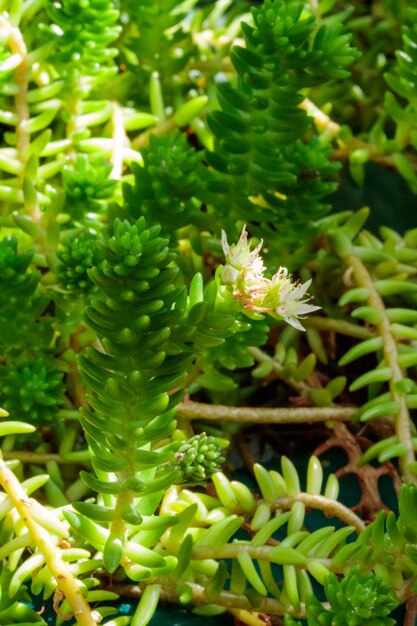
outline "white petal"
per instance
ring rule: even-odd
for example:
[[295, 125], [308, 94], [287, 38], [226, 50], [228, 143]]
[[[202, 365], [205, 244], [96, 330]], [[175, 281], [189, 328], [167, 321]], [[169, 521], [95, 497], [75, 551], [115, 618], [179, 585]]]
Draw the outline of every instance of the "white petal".
[[230, 265], [225, 265], [222, 270], [221, 273], [221, 281], [225, 284], [231, 284], [235, 283], [238, 278], [239, 274], [239, 271]]
[[305, 331], [305, 329], [298, 320], [294, 317], [286, 317], [288, 318], [284, 318], [286, 322], [298, 330], [303, 331]]
[[312, 281], [311, 279], [310, 279], [303, 284], [299, 284], [295, 286], [294, 292], [295, 296], [297, 299], [301, 299], [304, 295], [310, 286]]
[[272, 278], [272, 283], [275, 285], [281, 282], [282, 282], [286, 281], [288, 276], [288, 272], [287, 268], [281, 266]]
[[239, 239], [237, 246], [238, 245], [241, 243], [246, 243], [248, 235], [248, 233], [246, 230], [246, 224], [243, 226]]
[[221, 232], [221, 243], [224, 255], [226, 257], [230, 256], [230, 247], [227, 240], [227, 236], [225, 231], [223, 229]]
[[301, 302], [296, 304], [296, 315], [302, 315], [310, 313], [317, 310], [321, 309], [321, 307], [313, 305], [308, 304], [303, 302]]

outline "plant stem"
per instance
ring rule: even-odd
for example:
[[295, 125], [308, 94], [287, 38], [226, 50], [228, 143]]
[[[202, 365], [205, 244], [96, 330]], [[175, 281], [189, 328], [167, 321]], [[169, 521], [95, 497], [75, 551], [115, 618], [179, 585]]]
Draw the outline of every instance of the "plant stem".
[[[264, 597], [256, 607], [256, 612], [272, 615], [283, 615], [287, 614], [296, 617], [301, 618], [305, 617], [305, 608], [303, 603], [299, 612], [295, 611], [293, 608], [283, 604], [277, 599], [268, 597]], [[254, 611], [254, 608], [247, 596], [234, 594], [228, 591], [222, 591], [216, 597], [215, 604], [236, 610]], [[191, 581], [186, 581], [187, 586], [191, 587], [192, 593], [192, 597], [191, 602], [195, 605], [200, 605], [212, 603], [213, 599], [209, 597], [203, 586]], [[151, 582], [160, 582], [162, 586], [161, 595], [161, 599], [170, 602], [178, 604], [178, 597], [175, 588], [172, 584], [172, 580], [165, 579], [156, 579]], [[138, 585], [127, 585], [114, 582], [112, 585], [112, 590], [126, 597], [137, 598], [141, 596], [143, 592], [143, 588]]]
[[265, 622], [263, 618], [258, 615], [260, 614], [240, 609], [229, 609], [229, 613], [233, 616], [238, 624], [245, 624], [248, 626], [265, 626]]
[[137, 136], [132, 142], [132, 149], [139, 150], [144, 147], [148, 146], [151, 135], [159, 136], [172, 131], [176, 128], [174, 117], [170, 117], [164, 121], [159, 123]]
[[[77, 118], [79, 114], [79, 110], [81, 102], [81, 98], [79, 95], [79, 88], [75, 80], [72, 88], [71, 95], [67, 101], [66, 106], [69, 116], [69, 120], [66, 127], [66, 137], [72, 140], [72, 134], [76, 132], [77, 128]], [[73, 147], [71, 147], [71, 154], [75, 155]]]
[[279, 498], [275, 504], [276, 509], [290, 509], [295, 502], [303, 502], [307, 507], [323, 511], [329, 517], [336, 517], [345, 523], [346, 525], [353, 526], [358, 533], [362, 532], [365, 527], [364, 522], [350, 509], [338, 501], [331, 499], [321, 495], [314, 495], [302, 492], [293, 497], [291, 496], [286, 496]]
[[[133, 496], [131, 490], [127, 489], [122, 489], [120, 493], [118, 493], [114, 509], [115, 517], [111, 524], [110, 533], [116, 535], [120, 537], [126, 538], [127, 526], [126, 522], [122, 517], [122, 513], [125, 508], [132, 504], [133, 500]], [[125, 478], [129, 475], [133, 475], [133, 473], [129, 474], [123, 474], [121, 473], [117, 475], [119, 479]]]
[[313, 119], [315, 126], [321, 131], [326, 131], [332, 138], [337, 136], [341, 130], [341, 126], [335, 122], [318, 107], [310, 100], [306, 98], [299, 106], [299, 107], [307, 112]]
[[359, 339], [367, 339], [372, 337], [373, 333], [368, 329], [341, 319], [330, 318], [317, 316], [311, 316], [303, 320], [303, 323], [306, 328], [314, 328], [320, 331], [332, 331], [347, 336]]
[[377, 332], [383, 339], [383, 350], [386, 366], [391, 368], [392, 376], [389, 384], [392, 400], [398, 404], [400, 408], [398, 412], [394, 417], [394, 426], [398, 442], [404, 445], [406, 452], [403, 456], [399, 457], [399, 464], [401, 472], [405, 481], [417, 484], [417, 478], [409, 469], [410, 464], [415, 462], [415, 456], [413, 446], [409, 412], [406, 402], [406, 395], [398, 390], [397, 384], [404, 380], [404, 373], [398, 363], [398, 354], [396, 341], [391, 331], [390, 322], [386, 314], [384, 302], [376, 290], [371, 276], [358, 256], [349, 254], [344, 257], [345, 263], [353, 269], [353, 275], [358, 286], [368, 289], [368, 304], [380, 312], [381, 320], [375, 324]]
[[357, 409], [350, 407], [314, 407], [292, 408], [270, 408], [248, 407], [233, 407], [222, 405], [213, 405], [190, 401], [178, 403], [177, 409], [177, 416], [191, 420], [195, 419], [216, 420], [224, 420], [237, 423], [278, 424], [313, 423], [335, 420], [347, 421], [351, 420]]
[[311, 387], [302, 381], [298, 381], [293, 378], [285, 376], [285, 368], [275, 359], [257, 347], [248, 347], [248, 351], [258, 363], [269, 363], [276, 374], [289, 385], [301, 394], [308, 395], [311, 389]]
[[30, 142], [30, 138], [25, 126], [29, 118], [29, 108], [27, 99], [28, 83], [27, 49], [20, 31], [17, 27], [13, 27], [3, 16], [0, 16], [0, 29], [6, 29], [8, 36], [8, 43], [12, 52], [21, 56], [21, 61], [15, 70], [15, 83], [18, 87], [18, 91], [15, 96], [15, 105], [18, 121], [16, 129], [17, 143], [17, 152], [22, 168], [19, 174], [20, 186], [22, 186], [25, 166], [27, 158], [27, 150]]
[[[331, 159], [337, 161], [349, 161], [350, 155], [357, 150], [366, 150], [369, 155], [369, 160], [389, 169], [397, 170], [397, 165], [394, 157], [390, 154], [383, 153], [380, 147], [373, 143], [364, 141], [355, 137], [353, 137], [345, 143], [331, 152]], [[414, 154], [407, 154], [409, 165], [415, 171], [417, 171], [417, 163]]]
[[[51, 461], [61, 465], [80, 465], [80, 463], [87, 464], [87, 459], [83, 461], [79, 459], [67, 459], [56, 453], [41, 453], [25, 451], [16, 451], [12, 450], [10, 451], [5, 451], [2, 453], [5, 460], [17, 460], [23, 463], [41, 464], [45, 464]], [[87, 456], [88, 451], [85, 451]]]
[[126, 137], [124, 126], [122, 110], [117, 102], [113, 102], [112, 126], [113, 130], [112, 136], [113, 142], [113, 147], [111, 161], [113, 167], [110, 174], [110, 178], [119, 180], [121, 178], [123, 170], [123, 150]]
[[16, 477], [7, 466], [3, 459], [0, 459], [0, 483], [15, 507], [38, 549], [43, 554], [47, 566], [57, 582], [57, 589], [61, 591], [69, 604], [77, 623], [81, 626], [96, 626], [97, 622], [94, 618], [91, 610], [78, 587], [76, 578], [72, 574], [60, 555], [60, 550], [52, 541], [47, 531], [34, 520], [31, 514], [31, 501]]
[[414, 626], [416, 622], [417, 614], [417, 596], [412, 596], [414, 597], [409, 598], [406, 604], [406, 611], [403, 626]]

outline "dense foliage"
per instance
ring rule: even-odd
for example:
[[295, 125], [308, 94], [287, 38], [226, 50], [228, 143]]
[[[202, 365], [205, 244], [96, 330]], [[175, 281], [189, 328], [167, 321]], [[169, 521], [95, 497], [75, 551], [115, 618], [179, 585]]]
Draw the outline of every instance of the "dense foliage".
[[[45, 606], [58, 626], [68, 619], [82, 626], [147, 626], [161, 600], [186, 606], [198, 621], [227, 612], [231, 624], [263, 625], [366, 626], [396, 624], [403, 604], [406, 626], [417, 619], [417, 440], [414, 412], [417, 407], [417, 228], [397, 229], [399, 200], [385, 225], [376, 214], [379, 207], [343, 206], [369, 188], [370, 172], [377, 170], [380, 182], [391, 176], [397, 188], [416, 194], [416, 10], [411, 1], [266, 0], [259, 1], [0, 0], [0, 453], [0, 624], [47, 624]], [[118, 598], [131, 598], [131, 615], [119, 613]], [[365, 227], [371, 210], [380, 227], [378, 231]]]

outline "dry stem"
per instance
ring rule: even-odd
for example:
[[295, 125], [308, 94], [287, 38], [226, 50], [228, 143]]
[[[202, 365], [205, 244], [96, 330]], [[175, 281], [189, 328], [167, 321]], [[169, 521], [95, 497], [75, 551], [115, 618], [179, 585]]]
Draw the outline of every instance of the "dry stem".
[[405, 455], [399, 458], [399, 464], [405, 481], [417, 483], [417, 479], [408, 468], [415, 460], [410, 423], [410, 417], [406, 402], [406, 395], [397, 389], [397, 384], [404, 380], [404, 374], [398, 363], [398, 356], [397, 345], [392, 333], [390, 323], [385, 311], [384, 302], [376, 290], [371, 276], [359, 257], [353, 254], [347, 254], [344, 259], [345, 263], [353, 269], [353, 275], [358, 286], [367, 288], [369, 294], [368, 299], [369, 305], [379, 311], [381, 316], [381, 321], [375, 324], [378, 334], [383, 338], [383, 350], [385, 363], [392, 371], [392, 376], [389, 385], [392, 398], [400, 407], [399, 411], [394, 417], [395, 432], [399, 443], [403, 444], [406, 450]]
[[20, 182], [22, 183], [24, 172], [24, 168], [27, 158], [27, 151], [30, 139], [25, 127], [25, 125], [29, 118], [29, 110], [27, 98], [28, 84], [28, 73], [27, 52], [25, 44], [19, 29], [11, 25], [4, 16], [0, 16], [0, 29], [5, 29], [8, 36], [7, 40], [11, 51], [21, 57], [21, 61], [15, 70], [15, 82], [19, 90], [15, 97], [15, 106], [18, 117], [18, 122], [16, 130], [17, 136], [17, 150], [20, 161], [22, 165], [22, 170], [20, 173]]
[[77, 623], [81, 626], [96, 626], [97, 622], [94, 618], [91, 610], [78, 587], [77, 582], [60, 555], [60, 550], [52, 541], [47, 531], [34, 520], [31, 514], [31, 502], [15, 475], [7, 466], [3, 459], [0, 459], [0, 483], [14, 505], [37, 547], [44, 556], [46, 564], [57, 583], [57, 587], [64, 595], [70, 606]]
[[222, 420], [236, 423], [279, 424], [312, 423], [330, 421], [350, 421], [357, 409], [350, 407], [313, 407], [289, 408], [232, 407], [221, 405], [213, 405], [190, 401], [180, 403], [177, 407], [177, 416], [188, 419]]

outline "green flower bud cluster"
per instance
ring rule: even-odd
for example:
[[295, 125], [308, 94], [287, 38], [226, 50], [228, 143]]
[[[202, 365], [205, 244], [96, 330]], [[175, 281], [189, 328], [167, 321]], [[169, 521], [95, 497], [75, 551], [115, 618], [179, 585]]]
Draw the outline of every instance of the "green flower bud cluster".
[[94, 287], [88, 275], [88, 271], [94, 266], [98, 265], [100, 261], [100, 253], [96, 243], [97, 238], [94, 233], [87, 231], [78, 236], [68, 237], [63, 244], [62, 249], [57, 252], [57, 256], [60, 261], [57, 272], [58, 279], [63, 288], [67, 291], [80, 293], [90, 292]]
[[198, 168], [202, 159], [202, 153], [196, 151], [187, 144], [187, 138], [185, 134], [177, 131], [170, 135], [158, 137], [151, 135], [149, 147], [144, 149], [142, 153], [144, 163], [143, 167], [134, 166], [135, 182], [134, 187], [126, 186], [124, 192], [127, 204], [133, 217], [137, 218], [141, 214], [145, 215], [148, 222], [162, 224], [164, 229], [179, 228], [193, 222], [199, 206], [193, 200], [198, 194], [202, 186], [201, 178], [198, 174]]
[[35, 361], [15, 365], [11, 362], [7, 366], [2, 366], [0, 370], [0, 390], [2, 406], [17, 420], [23, 420], [33, 424], [50, 422], [53, 418], [57, 407], [63, 400], [64, 386], [62, 382], [63, 373], [57, 370], [56, 366], [48, 365], [43, 358], [39, 358]]
[[95, 212], [100, 210], [102, 206], [102, 201], [111, 198], [116, 185], [116, 181], [109, 178], [111, 169], [111, 165], [107, 164], [102, 160], [92, 160], [86, 155], [80, 154], [77, 158], [73, 166], [65, 165], [62, 172], [64, 187], [67, 196], [63, 211], [69, 214], [73, 220], [81, 220], [88, 211]]
[[213, 474], [219, 471], [221, 466], [225, 459], [222, 455], [222, 449], [220, 445], [214, 437], [205, 435], [207, 433], [201, 433], [188, 440], [183, 444], [175, 455], [176, 460], [181, 470], [184, 482], [198, 482], [206, 480]]
[[340, 582], [334, 574], [329, 574], [326, 579], [324, 585], [326, 596], [330, 604], [330, 610], [324, 609], [322, 605], [316, 598], [312, 598], [308, 608], [308, 626], [392, 626], [397, 622], [388, 615], [400, 604], [390, 588], [374, 572], [362, 572], [356, 568], [351, 570]]

